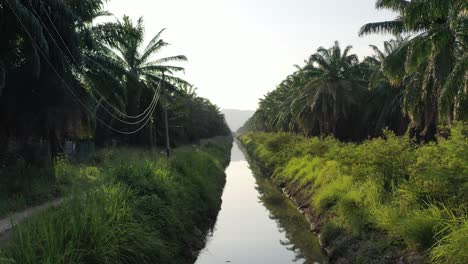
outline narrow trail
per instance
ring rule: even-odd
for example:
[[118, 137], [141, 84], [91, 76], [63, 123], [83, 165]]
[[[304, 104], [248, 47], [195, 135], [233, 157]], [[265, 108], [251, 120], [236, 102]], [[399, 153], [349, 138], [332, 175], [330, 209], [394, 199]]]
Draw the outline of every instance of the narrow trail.
[[36, 214], [46, 210], [52, 207], [57, 207], [62, 203], [63, 199], [61, 198], [37, 206], [28, 208], [20, 212], [13, 213], [12, 215], [3, 219], [0, 219], [0, 245], [1, 245], [8, 241], [11, 234], [11, 232], [15, 225], [16, 225]]

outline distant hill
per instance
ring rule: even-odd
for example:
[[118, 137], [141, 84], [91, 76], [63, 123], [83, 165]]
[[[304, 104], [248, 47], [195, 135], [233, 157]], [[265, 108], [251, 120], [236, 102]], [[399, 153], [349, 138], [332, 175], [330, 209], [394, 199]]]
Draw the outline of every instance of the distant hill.
[[246, 110], [226, 109], [222, 109], [221, 111], [225, 116], [225, 118], [229, 127], [230, 127], [231, 131], [236, 131], [253, 115], [255, 111], [250, 110]]

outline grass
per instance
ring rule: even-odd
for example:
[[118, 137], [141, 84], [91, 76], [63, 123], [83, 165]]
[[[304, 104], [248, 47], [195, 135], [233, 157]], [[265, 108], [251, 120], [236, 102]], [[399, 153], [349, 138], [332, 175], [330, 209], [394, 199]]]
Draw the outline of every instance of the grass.
[[0, 217], [4, 217], [13, 212], [19, 211], [31, 206], [38, 205], [45, 202], [62, 196], [68, 193], [86, 189], [95, 184], [100, 177], [101, 172], [97, 164], [103, 164], [98, 160], [110, 150], [102, 150], [94, 162], [85, 164], [74, 162], [68, 158], [63, 156], [56, 158], [55, 166], [47, 168], [40, 168], [19, 162], [17, 165], [0, 169]]
[[59, 190], [55, 184], [55, 175], [53, 169], [36, 168], [28, 167], [20, 164], [14, 168], [0, 168], [0, 218], [1, 218], [11, 212], [20, 210], [32, 205], [36, 205], [51, 199], [59, 193]]
[[[463, 123], [453, 125], [450, 138], [439, 138], [437, 143], [431, 143], [420, 145], [413, 143], [407, 136], [398, 137], [389, 132], [383, 137], [365, 141], [359, 144], [340, 142], [332, 138], [306, 138], [296, 135], [284, 133], [248, 133], [240, 138], [251, 155], [264, 167], [273, 172], [272, 177], [276, 182], [289, 188], [294, 188], [309, 196], [313, 208], [324, 217], [324, 221], [333, 223], [325, 225], [324, 234], [333, 234], [339, 229], [356, 236], [365, 236], [376, 231], [389, 236], [388, 241], [381, 241], [383, 245], [388, 244], [397, 245], [402, 243], [412, 250], [417, 251], [436, 263], [463, 263], [467, 259], [465, 247], [468, 240], [466, 221], [468, 217], [468, 125]], [[329, 240], [331, 235], [325, 235]]]
[[465, 263], [468, 258], [468, 252], [466, 249], [466, 245], [468, 234], [468, 219], [466, 215], [461, 217], [455, 217], [445, 225], [444, 229], [440, 231], [439, 235], [443, 235], [441, 237], [431, 251], [431, 258], [433, 262], [438, 263], [447, 263], [460, 264]]
[[68, 196], [59, 208], [49, 210], [28, 220], [15, 228], [12, 242], [0, 252], [0, 263], [42, 263], [46, 264], [75, 263], [185, 263], [192, 260], [191, 249], [194, 242], [193, 231], [201, 225], [208, 224], [219, 209], [221, 192], [224, 181], [224, 168], [229, 161], [230, 139], [218, 139], [202, 146], [188, 147], [176, 150], [169, 161], [153, 152], [130, 149], [110, 149], [102, 151], [97, 155], [98, 164], [80, 165], [65, 162], [56, 166], [57, 173], [70, 175], [56, 180], [68, 186], [67, 180], [80, 179], [77, 187]]

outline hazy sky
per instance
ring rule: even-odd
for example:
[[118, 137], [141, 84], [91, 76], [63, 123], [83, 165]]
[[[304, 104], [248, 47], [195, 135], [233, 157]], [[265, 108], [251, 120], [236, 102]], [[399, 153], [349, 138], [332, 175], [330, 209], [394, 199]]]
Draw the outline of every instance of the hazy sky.
[[320, 46], [329, 47], [337, 39], [342, 46], [351, 45], [360, 58], [370, 54], [368, 44], [380, 44], [391, 36], [377, 36], [357, 37], [358, 30], [366, 22], [387, 20], [393, 18], [394, 14], [374, 9], [375, 0], [197, 0], [168, 0], [164, 1], [146, 0], [111, 0], [105, 8], [119, 18], [124, 14], [136, 19], [142, 15], [145, 22], [147, 39], [153, 36], [163, 28], [167, 28], [163, 38], [172, 45], [161, 55], [186, 55], [189, 60], [185, 65], [186, 71], [184, 78], [198, 88], [198, 94], [207, 98], [222, 108], [249, 109], [256, 109], [258, 101], [266, 92], [273, 90], [280, 81], [295, 70], [293, 64], [300, 64]]

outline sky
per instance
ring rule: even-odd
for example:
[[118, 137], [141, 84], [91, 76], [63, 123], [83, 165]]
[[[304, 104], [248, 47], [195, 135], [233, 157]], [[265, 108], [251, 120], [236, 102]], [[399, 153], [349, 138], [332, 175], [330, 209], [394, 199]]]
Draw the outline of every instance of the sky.
[[396, 15], [386, 11], [374, 9], [375, 0], [199, 0], [168, 0], [164, 1], [148, 0], [112, 0], [104, 7], [118, 18], [126, 14], [135, 20], [140, 17], [144, 18], [147, 42], [163, 28], [167, 28], [162, 38], [171, 45], [157, 56], [184, 55], [188, 56], [188, 62], [184, 63], [185, 71], [183, 78], [197, 87], [198, 95], [205, 97], [220, 107], [226, 109], [256, 110], [259, 100], [269, 91], [273, 90], [284, 78], [295, 70], [294, 64], [302, 65], [304, 60], [320, 46], [331, 47], [336, 39], [342, 46], [351, 45], [360, 59], [370, 54], [369, 43], [380, 47], [384, 40], [392, 37], [388, 35], [357, 36], [361, 26], [366, 23], [393, 19]]

